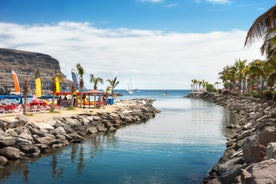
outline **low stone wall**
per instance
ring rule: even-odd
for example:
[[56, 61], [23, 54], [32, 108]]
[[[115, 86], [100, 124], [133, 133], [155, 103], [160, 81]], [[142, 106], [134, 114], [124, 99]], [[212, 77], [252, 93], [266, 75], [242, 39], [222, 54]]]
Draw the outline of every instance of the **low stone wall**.
[[234, 133], [227, 138], [226, 150], [225, 150], [224, 154], [215, 166], [211, 170], [208, 177], [206, 177], [202, 183], [221, 183], [225, 184], [240, 183], [253, 183], [257, 184], [270, 183], [276, 183], [276, 102], [248, 97], [242, 97], [227, 95], [213, 95], [206, 93], [200, 94], [191, 94], [189, 97], [201, 99], [220, 105], [230, 110], [238, 115], [238, 121], [234, 124], [231, 125], [227, 128], [232, 128]]
[[12, 160], [22, 159], [28, 157], [35, 157], [43, 153], [51, 152], [56, 148], [62, 147], [70, 143], [82, 141], [89, 136], [116, 130], [120, 127], [133, 123], [139, 123], [144, 122], [154, 117], [158, 111], [152, 106], [153, 100], [149, 99], [132, 99], [134, 100], [120, 101], [115, 103], [116, 109], [112, 112], [92, 112], [63, 117], [59, 117], [45, 121], [47, 122], [29, 123], [27, 117], [21, 114], [13, 121], [5, 121], [0, 119], [0, 167], [4, 167]]

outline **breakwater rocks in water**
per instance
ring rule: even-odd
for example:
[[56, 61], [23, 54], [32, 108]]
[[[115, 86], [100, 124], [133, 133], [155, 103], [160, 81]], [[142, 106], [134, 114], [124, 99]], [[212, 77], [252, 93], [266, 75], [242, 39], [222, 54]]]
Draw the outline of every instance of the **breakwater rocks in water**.
[[275, 101], [246, 97], [226, 95], [214, 95], [206, 93], [200, 94], [190, 94], [189, 97], [201, 99], [220, 105], [230, 110], [238, 115], [238, 120], [235, 124], [227, 125], [235, 132], [227, 138], [226, 150], [225, 150], [224, 154], [215, 166], [211, 170], [208, 177], [206, 177], [202, 183], [224, 183], [228, 184], [233, 183], [253, 184], [276, 183], [276, 103]]
[[88, 110], [84, 113], [61, 117], [57, 117], [43, 122], [31, 123], [28, 122], [28, 118], [22, 114], [12, 121], [5, 121], [0, 119], [0, 167], [5, 167], [6, 164], [9, 164], [9, 161], [38, 156], [42, 153], [47, 153], [52, 151], [56, 148], [62, 147], [70, 143], [80, 142], [89, 136], [116, 130], [120, 127], [133, 123], [141, 123], [155, 117], [155, 113], [160, 112], [154, 108], [152, 99], [132, 99], [134, 100], [118, 101], [114, 106], [114, 110], [105, 112], [97, 112]]

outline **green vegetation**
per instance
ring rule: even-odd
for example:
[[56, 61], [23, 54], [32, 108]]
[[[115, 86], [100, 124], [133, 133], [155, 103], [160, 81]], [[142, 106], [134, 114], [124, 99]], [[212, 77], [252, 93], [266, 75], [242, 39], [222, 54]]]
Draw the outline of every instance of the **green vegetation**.
[[214, 87], [221, 83], [217, 82], [213, 83], [215, 84], [210, 84], [208, 81], [202, 80], [193, 79], [191, 82], [192, 82], [191, 86], [192, 92], [216, 92], [218, 88], [217, 86], [216, 88]]
[[117, 77], [113, 78], [115, 79], [107, 79], [107, 82], [109, 82], [109, 86], [107, 87], [107, 91], [111, 90], [111, 95], [114, 96], [114, 90], [119, 83], [119, 80], [118, 82]]
[[70, 106], [66, 109], [69, 110], [75, 110], [75, 107], [74, 106]]
[[97, 89], [99, 83], [103, 84], [104, 82], [105, 81], [101, 78], [100, 77], [96, 77], [92, 74], [90, 74], [90, 82], [94, 84], [94, 90], [98, 90]]
[[82, 91], [83, 91], [84, 83], [83, 76], [85, 72], [83, 68], [80, 64], [79, 62], [76, 66], [78, 72], [79, 78], [80, 91], [81, 95], [80, 98], [80, 106], [82, 109], [82, 100], [83, 96]]
[[30, 113], [26, 113], [23, 115], [29, 116], [33, 116], [35, 114]]
[[51, 108], [50, 113], [60, 113], [60, 111], [52, 110]]
[[[250, 28], [247, 34], [245, 41], [245, 46], [251, 45], [255, 40], [260, 38], [264, 38], [262, 47], [260, 49], [262, 54], [266, 56], [265, 60], [256, 59], [252, 61], [247, 64], [247, 60], [236, 59], [233, 65], [225, 66], [219, 74], [219, 79], [221, 79], [224, 87], [224, 91], [227, 91], [227, 93], [238, 95], [248, 95], [259, 98], [260, 97], [270, 99], [275, 99], [275, 89], [274, 89], [276, 78], [276, 26], [275, 22], [276, 16], [276, 6], [274, 6], [256, 19]], [[199, 81], [193, 78], [191, 88], [192, 86], [192, 91], [212, 91], [211, 87], [203, 80]], [[217, 85], [218, 83], [213, 84]], [[218, 90], [218, 87], [215, 88]]]

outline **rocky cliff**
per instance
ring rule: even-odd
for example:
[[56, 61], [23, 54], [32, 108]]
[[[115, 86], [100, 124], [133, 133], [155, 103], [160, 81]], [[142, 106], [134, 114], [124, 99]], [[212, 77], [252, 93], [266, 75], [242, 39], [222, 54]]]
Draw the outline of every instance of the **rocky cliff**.
[[[8, 89], [12, 90], [13, 82], [11, 73], [12, 69], [17, 74], [21, 88], [23, 88], [24, 79], [28, 79], [29, 83], [29, 88], [34, 91], [35, 85], [35, 72], [39, 67], [42, 82], [42, 86], [43, 90], [51, 90], [51, 80], [55, 72], [60, 72], [60, 66], [58, 61], [50, 56], [45, 54], [32, 52], [22, 51], [10, 49], [4, 49], [0, 48], [0, 93], [6, 92], [8, 91], [4, 89]], [[66, 86], [66, 81], [65, 84]]]

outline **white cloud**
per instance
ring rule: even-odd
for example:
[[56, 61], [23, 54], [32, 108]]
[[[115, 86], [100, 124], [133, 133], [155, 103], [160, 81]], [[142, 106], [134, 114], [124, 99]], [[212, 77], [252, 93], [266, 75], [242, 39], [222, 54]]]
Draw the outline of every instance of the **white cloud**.
[[170, 4], [164, 5], [165, 8], [170, 8], [178, 6], [177, 5], [177, 3], [172, 3]]
[[246, 35], [246, 31], [235, 30], [227, 32], [193, 33], [177, 33], [147, 30], [129, 29], [125, 28], [119, 29], [101, 29], [93, 27], [90, 23], [66, 22], [62, 22], [51, 25], [22, 25], [0, 22], [0, 47], [24, 50], [48, 54], [57, 59], [60, 63], [62, 71], [71, 79], [70, 71], [78, 62], [85, 68], [85, 86], [93, 88], [88, 79], [90, 72], [105, 79], [117, 76], [121, 82], [119, 88], [126, 88], [132, 78], [134, 88], [185, 88], [189, 88], [191, 79], [202, 79], [212, 82], [218, 81], [218, 74], [224, 66], [229, 65], [234, 63], [235, 59], [246, 59], [250, 61], [261, 57], [259, 51], [260, 43], [255, 44], [249, 48], [243, 48], [244, 39]]
[[229, 0], [206, 0], [206, 2], [208, 2], [216, 4], [224, 4], [232, 2]]

